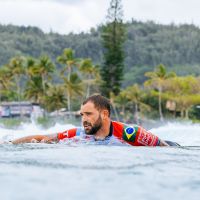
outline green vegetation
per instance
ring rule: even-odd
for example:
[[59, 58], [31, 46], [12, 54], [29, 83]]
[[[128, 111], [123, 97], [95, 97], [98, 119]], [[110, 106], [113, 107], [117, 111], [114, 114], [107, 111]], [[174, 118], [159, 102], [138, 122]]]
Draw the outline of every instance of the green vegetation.
[[[90, 33], [86, 33], [62, 35], [55, 33], [44, 34], [41, 30], [35, 27], [20, 27], [9, 25], [0, 25], [0, 102], [5, 101], [22, 101], [27, 100], [38, 103], [48, 112], [57, 111], [62, 108], [66, 108], [69, 113], [78, 110], [83, 99], [94, 93], [99, 93], [101, 89], [103, 94], [109, 97], [113, 104], [113, 109], [116, 119], [120, 119], [124, 121], [139, 123], [141, 118], [144, 119], [148, 117], [164, 119], [170, 117], [190, 118], [196, 121], [200, 119], [199, 109], [200, 97], [200, 29], [193, 25], [184, 24], [182, 25], [165, 25], [157, 24], [151, 21], [145, 23], [133, 20], [125, 23], [122, 22], [121, 0], [111, 0], [107, 23], [91, 29]], [[54, 123], [49, 118], [39, 119], [40, 123], [45, 124]]]
[[[167, 73], [164, 65], [158, 65], [153, 72], [147, 72], [146, 75], [149, 78], [144, 84], [139, 86], [135, 84], [124, 89], [114, 100], [117, 109], [122, 111], [120, 114], [123, 119], [128, 120], [132, 119], [133, 121], [138, 122], [140, 118], [150, 117], [151, 118], [157, 118], [159, 115], [161, 122], [164, 119], [163, 114], [167, 118], [171, 118], [180, 117], [183, 119], [200, 119], [199, 107], [200, 101], [200, 77], [195, 77], [190, 75], [186, 76], [178, 76], [173, 72]], [[130, 110], [134, 108], [134, 112]], [[154, 111], [159, 110], [156, 112]]]
[[[151, 21], [145, 23], [134, 20], [124, 23], [126, 30], [126, 40], [124, 44], [125, 68], [125, 74], [123, 84], [125, 86], [135, 83], [143, 83], [147, 78], [143, 75], [147, 71], [152, 71], [154, 67], [162, 63], [167, 67], [167, 71], [174, 71], [177, 75], [184, 76], [189, 74], [200, 75], [200, 29], [193, 25], [184, 24], [180, 25], [165, 25], [157, 24]], [[82, 33], [78, 34], [70, 33], [66, 35], [62, 35], [55, 33], [44, 34], [41, 30], [35, 27], [21, 27], [9, 25], [0, 25], [0, 66], [7, 64], [12, 57], [21, 56], [37, 58], [43, 55], [48, 55], [51, 60], [56, 63], [56, 68], [59, 69], [63, 67], [56, 62], [57, 56], [62, 54], [63, 49], [68, 48], [74, 49], [75, 57], [80, 58], [90, 58], [96, 66], [96, 64], [102, 66], [104, 62], [103, 55], [104, 55], [101, 35], [103, 30], [102, 26], [91, 29], [90, 33]], [[58, 77], [54, 77], [54, 79], [59, 79]]]
[[146, 71], [145, 76], [149, 77], [149, 81], [148, 79], [144, 84], [144, 85], [153, 87], [154, 88], [158, 90], [158, 100], [159, 110], [160, 120], [163, 121], [162, 104], [162, 94], [163, 88], [167, 79], [171, 78], [176, 76], [176, 74], [172, 72], [167, 74], [165, 66], [161, 64], [157, 66], [156, 71], [152, 72], [147, 72]]
[[[73, 94], [73, 93], [81, 95], [82, 94], [82, 90], [81, 81], [77, 73], [75, 71], [74, 73], [74, 68], [79, 66], [79, 59], [77, 59], [75, 58], [74, 53], [72, 49], [64, 49], [62, 55], [57, 57], [57, 61], [64, 65], [64, 68], [61, 73], [61, 77], [64, 81], [64, 85], [63, 86], [65, 87], [67, 99], [68, 111], [71, 112], [71, 98]], [[65, 71], [66, 73], [68, 75], [65, 75]]]
[[[47, 56], [43, 56], [38, 58], [24, 57], [14, 57], [5, 65], [0, 68], [1, 101], [21, 101], [27, 100], [39, 103], [47, 111], [51, 112], [67, 107], [69, 112], [72, 110], [78, 110], [83, 99], [87, 96], [95, 92], [99, 92], [101, 80], [99, 71], [99, 67], [94, 65], [91, 59], [76, 58], [72, 49], [64, 49], [63, 52], [57, 59], [63, 66], [60, 70], [55, 68], [56, 64]], [[152, 117], [157, 118], [160, 114], [160, 119], [163, 120], [163, 115], [167, 117], [172, 117], [191, 118], [195, 120], [199, 119], [198, 109], [196, 105], [200, 104], [200, 77], [191, 75], [185, 76], [179, 76], [173, 72], [167, 72], [165, 65], [161, 64], [156, 66], [154, 71], [146, 72], [145, 76], [149, 78], [142, 84], [132, 84], [123, 88], [119, 94], [110, 93], [116, 119], [120, 119], [124, 121], [139, 123], [141, 118], [144, 119], [148, 117]], [[44, 118], [38, 122], [48, 126], [53, 122]], [[58, 81], [52, 77], [60, 77]]]
[[112, 91], [115, 95], [119, 94], [124, 73], [124, 50], [123, 46], [125, 39], [125, 27], [122, 21], [122, 17], [123, 13], [122, 11], [121, 0], [111, 0], [110, 7], [108, 11], [107, 22], [107, 24], [103, 26], [102, 31], [103, 46], [105, 50], [104, 53], [104, 62], [101, 69], [101, 74], [103, 82], [102, 83], [102, 92], [105, 96], [109, 97]]
[[[90, 92], [99, 91], [96, 83], [100, 82], [100, 77], [99, 72], [97, 67], [93, 65], [92, 60], [88, 59], [82, 59], [74, 57], [74, 53], [72, 49], [64, 49], [62, 54], [57, 57], [58, 62], [62, 63], [64, 67], [59, 70], [55, 68], [56, 65], [47, 55], [36, 58], [17, 56], [10, 59], [9, 63], [1, 67], [0, 74], [1, 101], [22, 101], [27, 100], [38, 103], [48, 111], [50, 112], [57, 111], [62, 108], [67, 106], [69, 113], [75, 107], [77, 108], [77, 102], [80, 102], [80, 99], [84, 98], [83, 95], [84, 94], [90, 95]], [[58, 80], [52, 78], [56, 76], [60, 79]]]

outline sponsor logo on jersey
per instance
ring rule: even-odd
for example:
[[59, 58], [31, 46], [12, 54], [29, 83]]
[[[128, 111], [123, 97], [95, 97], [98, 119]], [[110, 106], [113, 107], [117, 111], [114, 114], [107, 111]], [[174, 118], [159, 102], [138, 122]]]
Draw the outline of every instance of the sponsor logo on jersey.
[[68, 137], [68, 131], [65, 131], [63, 134], [63, 136]]
[[139, 134], [138, 138], [137, 142], [138, 140], [138, 143], [146, 146], [155, 146], [156, 144], [156, 136], [155, 136], [149, 132], [142, 128]]

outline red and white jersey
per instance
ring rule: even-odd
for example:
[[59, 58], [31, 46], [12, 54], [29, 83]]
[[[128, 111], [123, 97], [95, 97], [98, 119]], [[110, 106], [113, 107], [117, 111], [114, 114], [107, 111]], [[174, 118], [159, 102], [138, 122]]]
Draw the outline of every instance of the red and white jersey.
[[[143, 127], [136, 125], [130, 126], [122, 123], [120, 122], [112, 121], [109, 136], [105, 138], [104, 142], [105, 144], [110, 143], [126, 143], [133, 146], [158, 146], [160, 142], [159, 138], [151, 133], [152, 132], [146, 131]], [[95, 141], [95, 139], [93, 135], [87, 135], [84, 130], [83, 128], [74, 128], [65, 131], [61, 133], [58, 133], [57, 137], [59, 141], [70, 139], [80, 140], [81, 139], [91, 141]]]

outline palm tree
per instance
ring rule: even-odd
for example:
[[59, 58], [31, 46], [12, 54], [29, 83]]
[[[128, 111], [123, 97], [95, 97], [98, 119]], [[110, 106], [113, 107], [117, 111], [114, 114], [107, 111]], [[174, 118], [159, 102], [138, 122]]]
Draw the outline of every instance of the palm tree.
[[91, 86], [95, 84], [100, 78], [99, 69], [98, 71], [98, 66], [94, 66], [91, 59], [84, 59], [81, 64], [80, 67], [80, 71], [85, 75], [85, 79], [82, 81], [85, 82], [87, 88], [86, 91], [86, 97], [89, 97], [90, 95]]
[[7, 65], [9, 69], [12, 73], [13, 79], [14, 77], [14, 82], [16, 83], [18, 99], [19, 103], [20, 102], [22, 94], [21, 88], [21, 84], [22, 78], [25, 73], [25, 68], [24, 63], [25, 65], [25, 61], [24, 57], [16, 57], [12, 58], [9, 62], [8, 65]]
[[[147, 105], [143, 103], [144, 92], [142, 91], [138, 85], [139, 84], [134, 84], [134, 85], [127, 87], [124, 92], [126, 94], [124, 94], [129, 101], [130, 102], [134, 104], [134, 117], [137, 124], [139, 124], [139, 106], [142, 107], [142, 106], [147, 108]], [[149, 107], [148, 108], [149, 110]]]
[[47, 79], [51, 79], [52, 77], [51, 78], [51, 73], [53, 73], [55, 69], [55, 66], [48, 56], [45, 56], [45, 55], [41, 57], [40, 58], [37, 64], [37, 69], [35, 69], [36, 73], [39, 73], [37, 74], [41, 75], [42, 79], [42, 86], [44, 94], [45, 97], [46, 91], [46, 85]]
[[4, 66], [0, 68], [0, 103], [2, 99], [2, 94], [7, 91], [9, 90], [9, 89], [12, 85], [12, 80], [11, 82], [12, 77], [12, 74], [8, 67]]
[[157, 66], [155, 71], [153, 72], [146, 72], [145, 75], [146, 76], [150, 78], [150, 79], [145, 82], [144, 85], [146, 86], [150, 86], [156, 89], [158, 89], [158, 94], [159, 110], [160, 120], [162, 121], [164, 120], [162, 110], [162, 94], [163, 86], [166, 80], [170, 78], [174, 77], [177, 75], [173, 72], [171, 72], [167, 73], [165, 66], [162, 64], [161, 64]]
[[11, 59], [7, 65], [7, 66], [12, 73], [12, 76], [14, 80], [15, 85], [16, 84], [17, 93], [18, 103], [19, 101], [20, 116], [22, 116], [22, 112], [20, 102], [22, 97], [22, 93], [23, 91], [21, 89], [22, 81], [23, 77], [25, 74], [25, 58], [21, 56], [17, 56], [19, 57], [15, 57]]
[[58, 115], [58, 110], [62, 108], [64, 107], [62, 106], [65, 106], [67, 100], [66, 99], [64, 93], [64, 89], [62, 85], [58, 85], [54, 86], [51, 85], [48, 90], [47, 93], [47, 95], [45, 101], [46, 109], [47, 107], [48, 111], [52, 111], [56, 110]]
[[65, 65], [65, 66], [62, 72], [61, 72], [63, 76], [66, 70], [67, 73], [68, 80], [69, 82], [70, 78], [72, 71], [74, 67], [78, 67], [79, 65], [80, 59], [75, 58], [73, 50], [69, 48], [65, 48], [67, 49], [64, 49], [62, 55], [57, 57], [57, 61], [60, 63]]
[[30, 57], [28, 57], [27, 59], [26, 57], [26, 62], [25, 66], [26, 70], [26, 73], [28, 76], [30, 78], [36, 75], [37, 71], [38, 71], [36, 65], [36, 60], [34, 58]]
[[82, 87], [82, 82], [77, 73], [73, 73], [70, 75], [70, 79], [68, 81], [68, 78], [64, 77], [63, 76], [64, 84], [65, 89], [66, 87], [67, 95], [67, 100], [69, 115], [71, 118], [71, 99], [73, 95], [82, 95], [83, 88]]
[[[61, 76], [64, 81], [64, 85], [66, 86], [67, 99], [68, 107], [68, 111], [71, 112], [71, 96], [73, 92], [72, 91], [74, 87], [78, 84], [79, 85], [81, 81], [78, 76], [77, 74], [73, 74], [73, 68], [79, 66], [80, 60], [76, 58], [75, 58], [73, 50], [69, 48], [65, 49], [64, 48], [62, 55], [57, 57], [57, 61], [60, 63], [65, 65], [64, 69], [61, 72]], [[65, 72], [67, 72], [67, 79], [65, 76]], [[79, 91], [79, 90], [80, 89], [76, 90]], [[79, 89], [79, 86], [78, 87]]]
[[33, 76], [35, 77], [31, 77], [31, 79], [27, 82], [24, 94], [27, 99], [32, 100], [37, 103], [42, 104], [43, 104], [44, 95], [43, 90], [42, 84], [42, 80], [41, 76]]

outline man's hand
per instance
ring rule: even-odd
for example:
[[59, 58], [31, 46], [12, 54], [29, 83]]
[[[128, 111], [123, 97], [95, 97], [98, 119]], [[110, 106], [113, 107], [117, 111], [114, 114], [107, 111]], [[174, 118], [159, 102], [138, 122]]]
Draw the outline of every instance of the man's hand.
[[50, 143], [57, 142], [57, 134], [52, 134], [54, 135], [35, 135], [23, 137], [12, 141], [13, 144], [31, 143]]

